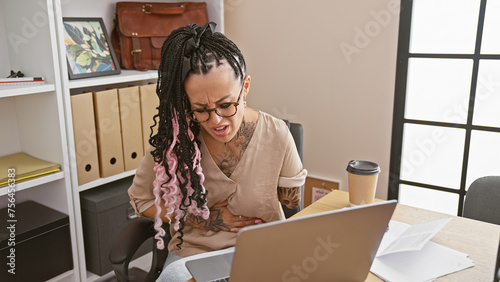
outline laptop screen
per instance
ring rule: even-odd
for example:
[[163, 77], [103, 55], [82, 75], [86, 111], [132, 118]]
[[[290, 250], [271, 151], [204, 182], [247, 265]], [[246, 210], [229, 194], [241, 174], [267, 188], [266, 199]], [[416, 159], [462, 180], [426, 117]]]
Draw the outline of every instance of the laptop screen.
[[[288, 220], [263, 224], [244, 228], [238, 235], [235, 251], [230, 271], [231, 281], [360, 281], [365, 280], [396, 205], [396, 201], [387, 201], [379, 203], [325, 212]], [[198, 268], [195, 261], [185, 263], [192, 275]], [[207, 266], [208, 261], [204, 259], [198, 264]], [[220, 277], [227, 277], [227, 272]], [[208, 281], [199, 277], [203, 281]]]

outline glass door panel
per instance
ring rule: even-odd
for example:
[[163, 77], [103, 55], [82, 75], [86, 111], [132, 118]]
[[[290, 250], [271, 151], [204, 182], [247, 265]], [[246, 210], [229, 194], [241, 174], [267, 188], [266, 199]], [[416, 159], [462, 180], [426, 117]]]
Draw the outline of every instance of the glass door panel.
[[482, 176], [495, 175], [500, 175], [500, 133], [473, 130], [471, 136], [470, 150], [468, 164], [466, 186], [466, 190], [473, 181]]
[[455, 215], [457, 214], [457, 208], [459, 199], [458, 194], [451, 193], [429, 189], [422, 189], [422, 188], [409, 185], [403, 185], [403, 184], [399, 186], [399, 203], [412, 206], [435, 211], [448, 214]]
[[482, 40], [481, 51], [482, 54], [500, 54], [500, 0], [487, 0]]
[[[479, 64], [479, 70], [474, 108], [473, 123], [475, 125], [496, 127], [500, 127], [500, 60], [481, 60]], [[498, 35], [500, 39], [500, 32]]]
[[470, 54], [474, 53], [480, 2], [480, 0], [413, 0], [410, 42], [409, 49], [410, 53], [438, 53], [461, 54]]
[[404, 129], [400, 179], [403, 180], [440, 186], [455, 189], [459, 189], [460, 185], [462, 162], [465, 137], [465, 130], [463, 129], [433, 126], [413, 124], [406, 123]]
[[406, 101], [405, 118], [410, 119], [460, 123], [464, 124], [467, 119], [467, 112], [469, 100], [473, 61], [470, 59], [442, 59], [420, 58], [409, 58]]

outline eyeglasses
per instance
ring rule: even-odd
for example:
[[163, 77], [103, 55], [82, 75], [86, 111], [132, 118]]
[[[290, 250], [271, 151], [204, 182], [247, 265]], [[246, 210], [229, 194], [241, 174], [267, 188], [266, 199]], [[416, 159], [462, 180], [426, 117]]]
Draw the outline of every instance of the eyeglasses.
[[217, 104], [215, 108], [209, 109], [197, 109], [186, 112], [186, 115], [191, 119], [196, 122], [201, 123], [208, 121], [210, 119], [210, 115], [213, 111], [219, 116], [224, 118], [228, 118], [234, 116], [237, 112], [237, 110], [243, 89], [244, 84], [244, 80], [243, 80], [238, 98], [236, 102], [228, 102]]

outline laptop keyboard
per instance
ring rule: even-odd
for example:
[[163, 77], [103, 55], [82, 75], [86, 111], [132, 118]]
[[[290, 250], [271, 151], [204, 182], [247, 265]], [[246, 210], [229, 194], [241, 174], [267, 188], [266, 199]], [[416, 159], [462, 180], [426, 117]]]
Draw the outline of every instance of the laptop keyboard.
[[221, 279], [215, 280], [212, 282], [228, 282], [229, 280], [229, 278], [225, 278]]

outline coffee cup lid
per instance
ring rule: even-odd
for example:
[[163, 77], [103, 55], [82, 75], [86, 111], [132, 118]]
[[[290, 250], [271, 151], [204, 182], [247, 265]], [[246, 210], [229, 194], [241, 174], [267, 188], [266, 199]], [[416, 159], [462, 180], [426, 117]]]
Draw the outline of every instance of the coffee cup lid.
[[367, 161], [351, 160], [348, 164], [347, 168], [346, 170], [351, 173], [359, 175], [371, 175], [380, 173], [380, 169], [379, 165], [373, 162]]

